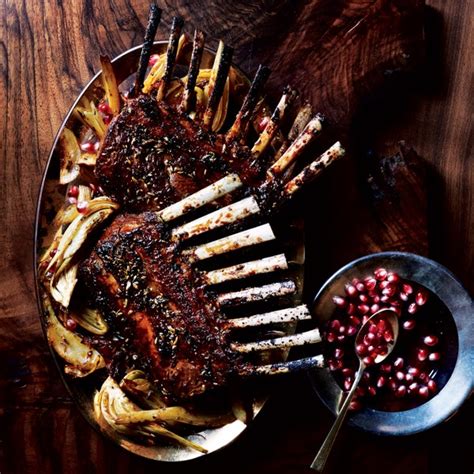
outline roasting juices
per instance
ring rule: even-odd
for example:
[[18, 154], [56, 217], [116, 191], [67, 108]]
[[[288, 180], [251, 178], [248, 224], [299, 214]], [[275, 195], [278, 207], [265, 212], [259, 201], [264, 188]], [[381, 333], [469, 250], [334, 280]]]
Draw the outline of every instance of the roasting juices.
[[[444, 385], [453, 371], [457, 350], [457, 339], [455, 325], [446, 307], [434, 293], [418, 284], [401, 278], [398, 274], [379, 267], [371, 275], [353, 279], [345, 285], [345, 295], [333, 295], [335, 310], [331, 319], [327, 322], [323, 335], [326, 342], [326, 358], [328, 366], [338, 383], [344, 391], [350, 390], [358, 367], [358, 354], [367, 366], [351, 406], [354, 411], [366, 406], [385, 411], [400, 411], [413, 408], [432, 398]], [[382, 308], [392, 308], [399, 315], [400, 331], [395, 349], [382, 364], [373, 365], [373, 355], [382, 352], [390, 335], [382, 326], [383, 320], [369, 328], [362, 341], [354, 350], [355, 338], [360, 328], [371, 316]]]

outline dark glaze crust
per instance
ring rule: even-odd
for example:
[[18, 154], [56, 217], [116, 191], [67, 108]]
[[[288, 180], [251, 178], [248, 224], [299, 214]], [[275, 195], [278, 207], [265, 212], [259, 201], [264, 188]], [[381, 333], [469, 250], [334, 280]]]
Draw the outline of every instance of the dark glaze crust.
[[158, 103], [150, 96], [143, 95], [135, 99], [129, 100], [121, 112], [110, 125], [97, 161], [95, 170], [97, 178], [105, 192], [119, 202], [127, 210], [136, 212], [161, 209], [214, 182], [230, 172], [236, 172], [244, 182], [251, 186], [257, 184], [264, 174], [263, 163], [254, 163], [247, 147], [235, 144], [225, 147], [222, 136], [205, 131], [185, 114], [179, 112], [163, 103]]
[[216, 387], [226, 385], [239, 361], [238, 357], [230, 351], [227, 339], [227, 333], [215, 302], [204, 292], [199, 273], [182, 259], [175, 245], [170, 243], [167, 229], [158, 221], [153, 213], [144, 213], [140, 215], [122, 215], [117, 217], [100, 239], [89, 258], [82, 265], [80, 274], [95, 303], [106, 317], [110, 330], [106, 336], [91, 338], [90, 342], [105, 358], [109, 371], [114, 378], [120, 379], [126, 371], [135, 368], [143, 369], [168, 400], [176, 401], [189, 399]]

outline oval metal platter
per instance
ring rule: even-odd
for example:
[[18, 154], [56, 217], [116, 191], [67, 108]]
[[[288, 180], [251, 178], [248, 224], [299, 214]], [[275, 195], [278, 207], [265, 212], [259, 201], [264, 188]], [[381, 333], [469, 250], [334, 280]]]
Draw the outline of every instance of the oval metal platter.
[[[98, 72], [79, 95], [67, 114], [55, 138], [47, 163], [40, 188], [35, 227], [35, 270], [37, 298], [43, 330], [46, 331], [45, 310], [42, 301], [42, 290], [38, 273], [38, 263], [44, 249], [48, 247], [56, 230], [52, 224], [53, 218], [66, 199], [66, 186], [59, 184], [59, 158], [58, 145], [60, 136], [66, 126], [74, 129], [74, 123], [77, 119], [73, 112], [83, 96], [92, 99], [100, 99], [98, 95], [102, 84], [101, 72]], [[136, 455], [155, 460], [173, 462], [192, 459], [204, 455], [197, 451], [164, 441], [155, 445], [146, 445], [125, 437], [104, 424], [99, 424], [94, 414], [93, 405], [93, 396], [107, 376], [106, 370], [102, 370], [87, 377], [75, 379], [64, 374], [64, 363], [50, 345], [51, 352], [58, 369], [58, 373], [83, 415], [93, 427], [118, 444]], [[290, 264], [289, 275], [296, 283], [298, 290], [291, 300], [291, 304], [299, 304], [301, 300], [303, 281], [304, 247], [303, 227], [301, 221], [292, 217], [280, 215], [277, 222], [272, 222]], [[247, 425], [237, 420], [219, 428], [209, 429], [189, 435], [188, 439], [197, 442], [211, 453], [227, 445], [234, 440], [245, 430]], [[141, 46], [137, 46], [116, 57], [112, 62], [114, 71], [122, 91], [134, 75], [140, 53]], [[245, 386], [246, 397], [250, 402], [252, 420], [257, 415], [264, 405], [269, 393], [268, 386], [265, 381], [258, 381], [250, 387]], [[201, 68], [211, 67], [215, 56], [211, 50], [204, 50]], [[153, 53], [163, 53], [166, 49], [167, 42], [154, 42]], [[233, 66], [234, 72], [239, 75], [248, 85], [248, 81], [240, 70]], [[285, 331], [290, 335], [295, 329], [294, 324], [285, 326]], [[184, 67], [189, 56], [181, 59]], [[275, 308], [270, 304], [265, 309], [269, 311]]]

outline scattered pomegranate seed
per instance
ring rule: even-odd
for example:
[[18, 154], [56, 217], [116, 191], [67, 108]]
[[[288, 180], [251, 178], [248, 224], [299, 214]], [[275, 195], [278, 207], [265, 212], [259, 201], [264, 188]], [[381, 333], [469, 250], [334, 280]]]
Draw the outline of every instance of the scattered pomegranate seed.
[[342, 375], [346, 377], [353, 377], [354, 375], [354, 370], [348, 367], [346, 367], [342, 369]]
[[345, 340], [345, 336], [344, 334], [340, 334], [337, 336], [337, 340], [340, 342], [343, 342]]
[[344, 388], [347, 392], [348, 391], [351, 389], [353, 381], [352, 377], [347, 377], [344, 381]]
[[374, 290], [377, 284], [377, 280], [376, 279], [372, 277], [369, 277], [364, 280], [365, 282], [365, 287], [370, 291]]
[[409, 393], [413, 393], [417, 392], [419, 388], [419, 384], [416, 382], [412, 382], [408, 387], [408, 391]]
[[407, 302], [409, 298], [407, 294], [403, 292], [400, 292], [399, 295], [399, 297], [402, 301]]
[[400, 385], [397, 389], [395, 393], [396, 396], [401, 398], [402, 397], [406, 396], [407, 392], [407, 390], [406, 386], [402, 385]]
[[437, 345], [439, 341], [438, 337], [434, 335], [427, 335], [423, 340], [424, 344], [431, 347]]
[[84, 214], [87, 212], [88, 206], [88, 202], [86, 201], [78, 201], [76, 205], [77, 211], [80, 213]]
[[342, 361], [340, 360], [329, 360], [328, 363], [329, 369], [332, 371], [340, 370], [342, 367]]
[[420, 370], [416, 367], [409, 367], [408, 369], [408, 373], [415, 377], [419, 376], [420, 372]]
[[337, 359], [342, 359], [344, 355], [344, 350], [340, 348], [336, 348], [334, 352], [334, 357]]
[[357, 290], [357, 291], [362, 292], [364, 292], [366, 289], [365, 285], [364, 284], [364, 283], [359, 281], [359, 282], [356, 283], [355, 286]]
[[428, 351], [424, 349], [420, 348], [417, 353], [417, 356], [418, 360], [422, 362], [423, 361], [427, 359], [428, 355]]
[[388, 272], [383, 268], [379, 268], [374, 271], [374, 275], [377, 280], [381, 281], [386, 279], [387, 275]]
[[329, 332], [327, 333], [326, 334], [326, 338], [327, 342], [332, 343], [336, 340], [336, 337], [334, 333], [333, 332]]
[[356, 307], [353, 303], [349, 303], [348, 307], [347, 308], [347, 312], [349, 315], [353, 315], [356, 311]]
[[367, 356], [363, 358], [363, 363], [368, 366], [374, 364], [374, 360], [373, 357], [369, 356]]
[[58, 249], [56, 248], [54, 249], [52, 249], [49, 253], [49, 254], [52, 258], [58, 251]]
[[387, 286], [386, 288], [382, 290], [382, 294], [387, 296], [390, 297], [390, 298], [394, 296], [396, 292], [396, 288], [392, 286]]
[[335, 319], [331, 321], [331, 327], [337, 331], [338, 331], [341, 325], [341, 322], [337, 319]]
[[110, 107], [108, 103], [104, 101], [105, 102], [101, 102], [98, 106], [98, 110], [104, 114], [107, 115], [113, 115], [112, 109]]
[[392, 367], [391, 364], [390, 364], [384, 363], [386, 364], [381, 364], [380, 369], [382, 372], [386, 373], [390, 373], [392, 371]]
[[366, 303], [369, 302], [369, 297], [365, 294], [363, 293], [359, 295], [359, 299], [362, 303]]
[[357, 294], [357, 290], [355, 286], [349, 283], [348, 282], [345, 286], [345, 291], [348, 296], [351, 297], [355, 296]]
[[71, 318], [67, 318], [65, 322], [65, 324], [66, 328], [72, 331], [73, 331], [77, 328], [77, 324], [75, 320]]
[[414, 329], [414, 328], [416, 324], [415, 320], [411, 319], [410, 319], [403, 322], [403, 328], [406, 330], [410, 330]]
[[394, 361], [393, 365], [395, 368], [400, 369], [404, 367], [405, 362], [403, 358], [402, 357], [399, 357]]
[[70, 187], [67, 194], [68, 194], [69, 197], [72, 197], [77, 198], [79, 194], [79, 187], [75, 185], [74, 185]]
[[94, 143], [94, 151], [97, 152], [99, 150], [100, 146], [100, 142], [98, 141]]
[[375, 314], [376, 312], [380, 310], [380, 305], [379, 305], [375, 303], [376, 304], [373, 304], [370, 308], [370, 312], [371, 314]]
[[407, 311], [411, 314], [415, 314], [417, 312], [418, 308], [419, 307], [415, 304], [417, 303], [411, 303], [408, 308]]
[[257, 131], [260, 133], [264, 130], [269, 122], [270, 118], [271, 117], [265, 116], [259, 121], [257, 127]]
[[368, 313], [370, 309], [368, 305], [364, 304], [357, 306], [357, 308], [359, 313], [364, 315], [364, 314]]
[[152, 54], [149, 59], [149, 66], [152, 66], [158, 62], [159, 58], [159, 54]]
[[377, 392], [376, 388], [374, 386], [370, 385], [367, 388], [367, 393], [371, 396], [375, 396]]
[[361, 409], [362, 407], [362, 405], [360, 401], [356, 400], [352, 400], [349, 405], [349, 410], [353, 411], [357, 411]]
[[73, 205], [77, 204], [77, 198], [73, 197], [69, 197], [67, 200], [69, 204]]
[[358, 344], [356, 347], [356, 351], [360, 356], [365, 355], [367, 352], [367, 346], [364, 344]]
[[346, 327], [342, 325], [339, 328], [339, 332], [340, 334], [344, 334], [346, 331]]
[[88, 141], [81, 144], [80, 147], [83, 152], [89, 153], [93, 153], [98, 150], [95, 149], [95, 143], [91, 142], [92, 141]]
[[390, 390], [395, 391], [398, 389], [399, 385], [397, 381], [395, 379], [391, 378], [390, 378], [388, 383], [389, 385]]
[[434, 352], [430, 354], [429, 355], [429, 360], [432, 361], [437, 361], [441, 359], [441, 354], [438, 352]]
[[400, 278], [398, 274], [394, 272], [391, 272], [387, 274], [387, 281], [389, 281], [391, 283], [398, 283], [400, 279]]
[[423, 291], [419, 291], [416, 295], [415, 300], [416, 304], [420, 306], [424, 305], [427, 301], [428, 297], [427, 293]]
[[349, 319], [353, 325], [357, 327], [360, 326], [361, 322], [360, 318], [356, 317], [358, 316], [351, 315], [350, 314]]
[[418, 390], [418, 394], [422, 397], [425, 398], [429, 396], [429, 390], [427, 386], [420, 386]]
[[349, 325], [346, 330], [346, 334], [349, 336], [355, 336], [358, 331], [357, 327], [350, 325]]
[[395, 374], [396, 378], [400, 381], [403, 381], [405, 378], [405, 373], [401, 371], [397, 371]]
[[341, 308], [345, 307], [347, 304], [347, 302], [345, 298], [341, 297], [336, 295], [332, 298], [335, 305]]
[[407, 373], [403, 376], [405, 377], [405, 381], [408, 383], [410, 383], [414, 381], [414, 378], [412, 374], [408, 373]]
[[377, 386], [378, 388], [382, 388], [386, 383], [386, 378], [384, 376], [380, 376], [377, 380]]
[[402, 287], [404, 294], [405, 292], [408, 296], [409, 295], [413, 293], [413, 288], [410, 284], [406, 283], [403, 283]]
[[420, 372], [418, 378], [422, 381], [427, 382], [429, 380], [429, 376], [427, 372]]
[[427, 384], [428, 389], [433, 393], [436, 393], [437, 391], [437, 386], [436, 382], [432, 379], [430, 379]]

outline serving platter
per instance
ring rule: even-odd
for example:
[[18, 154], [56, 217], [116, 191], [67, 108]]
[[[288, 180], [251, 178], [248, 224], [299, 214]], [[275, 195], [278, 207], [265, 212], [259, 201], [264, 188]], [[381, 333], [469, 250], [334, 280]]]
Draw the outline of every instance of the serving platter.
[[[38, 267], [41, 257], [50, 244], [57, 229], [53, 225], [54, 217], [64, 204], [66, 197], [66, 186], [59, 184], [59, 140], [65, 128], [75, 129], [78, 119], [74, 112], [83, 97], [98, 99], [102, 94], [102, 77], [99, 71], [82, 91], [70, 109], [56, 135], [43, 177], [38, 202], [35, 229], [35, 272], [37, 297], [43, 329], [46, 335], [47, 327], [47, 308], [44, 303], [44, 291], [41, 284]], [[94, 395], [106, 377], [106, 373], [98, 372], [84, 378], [72, 378], [64, 374], [64, 363], [50, 345], [51, 352], [57, 366], [61, 378], [84, 416], [92, 426], [129, 451], [147, 458], [164, 461], [181, 461], [191, 459], [202, 455], [202, 453], [165, 442], [150, 446], [122, 436], [105, 423], [99, 421], [94, 413]], [[291, 297], [291, 304], [295, 305], [301, 302], [303, 282], [304, 248], [303, 228], [301, 220], [287, 214], [280, 214], [278, 221], [272, 222], [280, 247], [285, 253], [290, 265], [284, 276], [291, 277], [296, 284], [297, 290]], [[246, 423], [236, 420], [219, 428], [202, 430], [187, 437], [202, 446], [210, 453], [227, 445], [246, 429]], [[113, 69], [121, 89], [126, 91], [133, 80], [141, 49], [140, 45], [129, 50], [112, 60]], [[250, 419], [254, 418], [262, 408], [268, 396], [268, 386], [264, 380], [245, 385], [245, 395], [250, 407]], [[245, 76], [237, 67], [233, 66], [232, 71], [238, 78], [241, 90], [236, 90], [234, 96], [237, 100], [237, 107], [242, 100], [249, 83]], [[211, 67], [216, 54], [207, 48], [203, 55], [201, 67]], [[153, 44], [152, 53], [157, 54], [165, 53], [167, 42], [159, 41]], [[287, 323], [284, 328], [287, 335], [295, 331], [295, 323]], [[278, 304], [265, 303], [265, 311], [279, 308]], [[183, 54], [181, 59], [183, 67], [189, 60], [189, 54]], [[287, 356], [287, 351], [283, 351], [280, 355], [284, 360]]]

